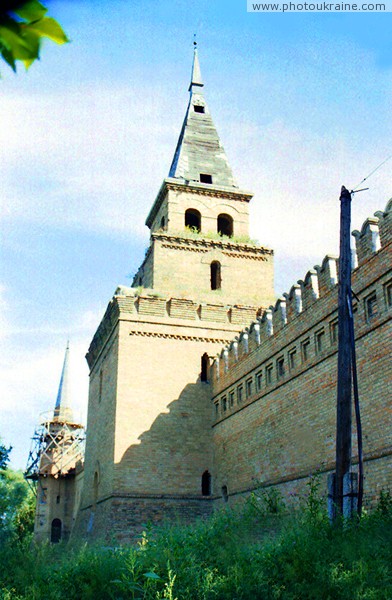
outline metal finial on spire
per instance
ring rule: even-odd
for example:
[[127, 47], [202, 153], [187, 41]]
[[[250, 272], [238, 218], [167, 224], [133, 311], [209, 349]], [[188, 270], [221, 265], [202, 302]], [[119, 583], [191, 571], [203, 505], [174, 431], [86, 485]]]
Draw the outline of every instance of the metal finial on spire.
[[200, 88], [204, 86], [201, 76], [201, 74], [198, 56], [197, 43], [196, 38], [196, 34], [194, 34], [194, 43], [193, 41], [194, 49], [194, 55], [192, 69], [191, 81], [189, 91], [192, 91], [194, 85]]

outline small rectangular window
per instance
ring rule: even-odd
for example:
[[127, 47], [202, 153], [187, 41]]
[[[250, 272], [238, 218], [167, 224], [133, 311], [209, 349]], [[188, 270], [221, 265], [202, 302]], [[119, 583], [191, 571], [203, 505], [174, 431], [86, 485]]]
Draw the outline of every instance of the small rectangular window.
[[271, 364], [266, 367], [266, 384], [268, 385], [272, 383], [273, 375], [273, 365]]
[[222, 411], [225, 412], [226, 412], [227, 408], [227, 400], [226, 396], [223, 396], [221, 400], [222, 407]]
[[334, 321], [330, 322], [329, 326], [330, 334], [330, 339], [331, 345], [336, 344], [338, 340], [338, 321], [336, 318]]
[[217, 401], [215, 404], [215, 417], [218, 418], [219, 416], [219, 404]]
[[385, 302], [387, 307], [388, 308], [392, 307], [392, 283], [391, 281], [384, 285]]
[[260, 391], [262, 386], [262, 371], [259, 371], [256, 375], [256, 387], [257, 391]]
[[229, 405], [231, 409], [234, 405], [234, 391], [231, 391], [229, 394]]
[[240, 404], [242, 403], [243, 399], [243, 386], [241, 385], [237, 387], [237, 403]]
[[365, 306], [366, 318], [368, 322], [375, 318], [378, 314], [378, 311], [377, 296], [375, 292], [365, 299]]
[[316, 353], [320, 355], [323, 351], [325, 346], [325, 333], [324, 329], [320, 330], [315, 333], [315, 343]]
[[296, 365], [296, 348], [292, 348], [289, 352], [288, 355], [289, 369], [291, 370], [295, 369]]
[[194, 105], [194, 111], [198, 113], [205, 113], [205, 107], [203, 106], [198, 105]]
[[302, 362], [307, 362], [309, 358], [310, 354], [310, 341], [311, 340], [307, 339], [302, 342], [301, 346]]
[[285, 357], [279, 357], [276, 362], [277, 374], [277, 379], [279, 380], [283, 378], [285, 373], [284, 358]]
[[253, 381], [252, 379], [248, 379], [246, 382], [246, 397], [249, 398], [253, 393]]
[[212, 175], [208, 174], [200, 174], [200, 182], [208, 184], [212, 184]]

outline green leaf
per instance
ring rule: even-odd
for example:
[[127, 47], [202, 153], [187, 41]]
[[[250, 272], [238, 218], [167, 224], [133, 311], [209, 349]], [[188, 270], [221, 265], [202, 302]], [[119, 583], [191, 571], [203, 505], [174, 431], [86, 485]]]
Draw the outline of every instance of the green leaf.
[[148, 572], [144, 574], [144, 577], [151, 579], [157, 580], [161, 580], [161, 579], [156, 573], [152, 572]]
[[[0, 46], [0, 51], [1, 55], [3, 58], [13, 70], [15, 73], [16, 71], [16, 65], [12, 52], [8, 50], [9, 49], [4, 46]], [[0, 459], [0, 464], [1, 462], [1, 457]]]
[[37, 0], [29, 0], [16, 10], [12, 11], [23, 19], [29, 22], [33, 22], [43, 18], [47, 12], [47, 9]]
[[29, 45], [32, 42], [28, 40], [21, 34], [20, 28], [18, 28], [0, 25], [0, 40], [3, 46], [7, 48], [12, 53], [14, 60], [23, 60], [33, 58], [34, 52]]
[[33, 31], [42, 37], [46, 37], [58, 44], [63, 44], [69, 41], [65, 33], [59, 24], [56, 20], [50, 17], [46, 17], [33, 23], [26, 25], [25, 29], [29, 31]]

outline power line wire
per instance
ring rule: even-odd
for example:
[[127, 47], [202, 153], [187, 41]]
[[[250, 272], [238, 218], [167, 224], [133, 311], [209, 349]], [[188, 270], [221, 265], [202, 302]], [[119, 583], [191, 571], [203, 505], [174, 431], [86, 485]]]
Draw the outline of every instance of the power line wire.
[[379, 169], [388, 161], [392, 158], [392, 154], [389, 156], [384, 160], [367, 176], [358, 184], [355, 187], [352, 191], [351, 193], [354, 193], [359, 186], [363, 183], [372, 175]]

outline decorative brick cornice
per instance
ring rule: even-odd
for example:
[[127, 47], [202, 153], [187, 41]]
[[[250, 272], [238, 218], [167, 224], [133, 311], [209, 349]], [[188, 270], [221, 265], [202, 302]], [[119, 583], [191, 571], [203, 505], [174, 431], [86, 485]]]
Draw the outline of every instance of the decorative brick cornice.
[[187, 245], [186, 246], [178, 244], [163, 243], [162, 246], [163, 248], [172, 249], [183, 251], [190, 251], [200, 253], [208, 253], [208, 249], [206, 248], [195, 247], [191, 247]]
[[188, 335], [183, 335], [163, 333], [151, 332], [134, 331], [129, 333], [130, 336], [149, 337], [156, 338], [169, 339], [173, 339], [183, 341], [192, 341], [213, 343], [220, 344], [226, 344], [228, 339], [213, 338], [203, 337]]
[[253, 258], [257, 258], [261, 256], [269, 256], [273, 255], [273, 250], [260, 246], [255, 246], [244, 243], [222, 240], [216, 240], [205, 238], [193, 238], [183, 237], [179, 235], [171, 235], [166, 233], [154, 232], [151, 236], [152, 240], [161, 241], [164, 248], [171, 248], [181, 250], [186, 250], [202, 252], [207, 252], [212, 249], [220, 249], [228, 256], [233, 256], [242, 258], [246, 255]]
[[261, 254], [256, 254], [258, 255], [247, 253], [223, 252], [224, 255], [228, 257], [233, 258], [247, 259], [261, 261], [265, 262], [268, 261], [267, 255], [273, 255], [273, 251], [271, 250], [270, 252], [266, 251], [265, 253]]

